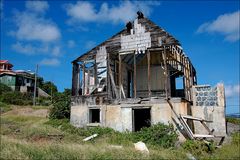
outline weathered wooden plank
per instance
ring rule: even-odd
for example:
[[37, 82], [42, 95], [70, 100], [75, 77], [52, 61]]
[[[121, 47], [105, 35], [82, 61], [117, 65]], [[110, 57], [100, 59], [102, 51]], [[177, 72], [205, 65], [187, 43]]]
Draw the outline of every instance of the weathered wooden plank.
[[82, 95], [85, 95], [85, 63], [83, 63], [83, 82]]
[[136, 80], [137, 82], [136, 77], [136, 55], [134, 52], [134, 58], [133, 56], [134, 60], [134, 98], [138, 97], [137, 96], [137, 87], [136, 82], [137, 84]]
[[79, 82], [79, 77], [80, 67], [78, 63], [73, 63], [72, 72], [72, 76], [73, 74], [72, 79], [72, 96], [76, 96], [78, 95], [79, 87], [80, 87]]
[[168, 89], [168, 71], [167, 67], [168, 69], [167, 65], [166, 52], [166, 48], [164, 47], [163, 57], [164, 61], [164, 69], [165, 75], [164, 73], [165, 77], [165, 86], [166, 98], [170, 97], [169, 96]]
[[[123, 85], [122, 84], [122, 63], [121, 56], [119, 53], [119, 86]], [[119, 97], [121, 100], [121, 91], [119, 88]]]
[[182, 118], [189, 119], [199, 121], [210, 122], [214, 122], [212, 121], [211, 121], [200, 118], [187, 115], [181, 117], [184, 117]]
[[193, 137], [196, 138], [213, 138], [215, 136], [213, 135], [206, 135], [198, 134], [194, 134]]
[[151, 72], [150, 68], [151, 62], [150, 52], [151, 51], [147, 50], [147, 54], [148, 68], [148, 96], [151, 97]]
[[120, 89], [123, 95], [124, 100], [126, 97], [123, 87], [122, 83], [120, 86]]
[[119, 96], [118, 91], [117, 91], [114, 79], [110, 65], [108, 63], [108, 68], [111, 82], [112, 86], [113, 89], [116, 97], [118, 100]]

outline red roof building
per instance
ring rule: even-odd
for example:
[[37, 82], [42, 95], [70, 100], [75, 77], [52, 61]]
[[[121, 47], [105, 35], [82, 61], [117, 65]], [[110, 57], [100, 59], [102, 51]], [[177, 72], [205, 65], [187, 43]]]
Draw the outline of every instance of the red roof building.
[[12, 70], [13, 65], [7, 60], [0, 60], [0, 73], [7, 72], [14, 73]]

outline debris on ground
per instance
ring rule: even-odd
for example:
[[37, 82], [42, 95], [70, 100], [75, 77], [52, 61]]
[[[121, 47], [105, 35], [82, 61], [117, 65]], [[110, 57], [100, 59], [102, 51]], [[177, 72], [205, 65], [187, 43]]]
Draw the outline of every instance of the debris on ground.
[[122, 149], [123, 147], [124, 146], [116, 145], [110, 145], [109, 147], [117, 149]]
[[84, 140], [83, 138], [83, 141], [87, 141], [94, 138], [98, 136], [98, 134], [94, 134], [90, 136], [85, 138]]
[[134, 143], [135, 149], [138, 151], [142, 151], [140, 152], [145, 153], [149, 154], [149, 151], [145, 144], [145, 143], [142, 142], [142, 141], [138, 141], [140, 142]]
[[188, 153], [186, 153], [186, 155], [188, 159], [189, 160], [196, 160], [196, 159], [192, 154]]

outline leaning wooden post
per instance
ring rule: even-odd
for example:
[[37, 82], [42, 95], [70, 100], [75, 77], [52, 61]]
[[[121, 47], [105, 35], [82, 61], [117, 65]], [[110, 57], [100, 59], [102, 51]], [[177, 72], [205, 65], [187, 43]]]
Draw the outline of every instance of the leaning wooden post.
[[122, 78], [122, 70], [121, 57], [120, 52], [119, 54], [119, 97], [121, 100], [121, 92]]
[[151, 62], [150, 57], [150, 52], [151, 51], [147, 50], [147, 54], [148, 66], [148, 94], [150, 98], [151, 96], [151, 71], [150, 66]]
[[137, 96], [137, 91], [136, 82], [137, 84], [136, 79], [136, 50], [134, 53], [134, 98], [138, 97]]

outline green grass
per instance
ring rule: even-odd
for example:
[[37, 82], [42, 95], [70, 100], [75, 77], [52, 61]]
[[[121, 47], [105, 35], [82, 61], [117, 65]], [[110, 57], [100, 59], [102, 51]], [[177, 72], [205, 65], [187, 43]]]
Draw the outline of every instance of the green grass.
[[12, 139], [2, 135], [1, 154], [1, 159], [12, 159], [16, 158], [21, 159], [175, 159], [177, 154], [179, 159], [183, 159], [186, 158], [185, 154], [176, 150], [165, 150], [167, 149], [150, 150], [150, 154], [146, 155], [139, 152], [135, 151], [133, 146], [125, 146], [120, 149], [113, 148], [109, 145], [105, 143], [97, 144], [77, 144], [47, 143], [32, 143], [27, 141]]
[[[124, 133], [117, 132], [109, 128], [92, 128], [88, 129], [78, 128], [71, 126], [68, 120], [50, 120], [44, 117], [25, 116], [16, 114], [10, 112], [1, 115], [1, 131], [0, 129], [1, 138], [0, 159], [187, 159], [186, 153], [190, 153], [198, 159], [239, 159], [240, 134], [235, 133], [232, 139], [232, 143], [224, 145], [219, 149], [214, 149], [210, 151], [208, 147], [201, 142], [198, 141], [194, 142], [188, 141], [177, 149], [176, 147], [166, 148], [152, 144], [146, 143], [150, 153], [149, 155], [142, 154], [134, 149], [133, 143], [138, 141], [133, 136], [134, 134], [128, 132]], [[82, 139], [94, 133], [98, 133], [99, 136], [87, 142], [83, 142]], [[120, 145], [124, 147], [118, 148], [110, 147], [113, 145]], [[59, 135], [63, 136], [62, 138], [50, 135]]]
[[10, 105], [7, 104], [0, 101], [0, 113], [3, 113], [11, 110], [12, 109]]

